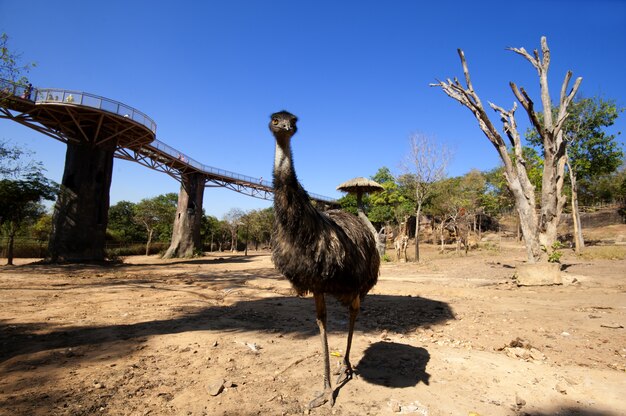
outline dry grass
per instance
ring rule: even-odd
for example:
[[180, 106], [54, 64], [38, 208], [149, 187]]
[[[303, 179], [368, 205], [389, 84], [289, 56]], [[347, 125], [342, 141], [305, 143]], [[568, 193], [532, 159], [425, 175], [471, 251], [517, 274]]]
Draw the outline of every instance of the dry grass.
[[586, 260], [597, 260], [601, 259], [606, 260], [622, 260], [626, 259], [626, 246], [592, 246], [590, 247], [586, 247], [580, 255], [579, 258]]

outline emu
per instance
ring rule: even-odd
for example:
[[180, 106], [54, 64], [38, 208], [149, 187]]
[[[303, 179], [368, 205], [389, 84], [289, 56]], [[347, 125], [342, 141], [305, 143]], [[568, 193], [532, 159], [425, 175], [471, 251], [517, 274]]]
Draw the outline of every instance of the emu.
[[297, 117], [285, 111], [272, 114], [269, 127], [276, 141], [273, 175], [275, 220], [272, 238], [272, 259], [276, 267], [289, 281], [299, 296], [312, 292], [316, 309], [316, 321], [320, 331], [324, 358], [323, 391], [309, 403], [309, 408], [318, 407], [329, 401], [332, 407], [335, 397], [330, 382], [330, 367], [326, 328], [326, 294], [333, 296], [349, 310], [349, 329], [345, 354], [336, 384], [340, 386], [352, 378], [353, 371], [349, 357], [355, 321], [359, 312], [361, 302], [370, 289], [377, 283], [380, 261], [374, 237], [368, 228], [357, 216], [338, 210], [320, 212], [313, 206], [307, 193], [298, 181], [294, 167], [290, 141], [297, 130]]

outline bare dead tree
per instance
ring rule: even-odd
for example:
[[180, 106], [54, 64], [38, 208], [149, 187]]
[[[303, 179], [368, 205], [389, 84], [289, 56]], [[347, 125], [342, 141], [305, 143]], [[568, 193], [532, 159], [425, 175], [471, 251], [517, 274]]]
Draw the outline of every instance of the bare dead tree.
[[427, 199], [432, 193], [437, 182], [445, 178], [447, 166], [452, 154], [445, 145], [439, 144], [433, 139], [423, 134], [412, 134], [409, 139], [410, 145], [409, 151], [402, 165], [403, 174], [402, 179], [414, 192], [416, 224], [415, 227], [415, 261], [419, 263], [419, 244], [420, 218], [423, 205]]
[[[479, 97], [472, 84], [465, 56], [462, 50], [458, 49], [465, 78], [465, 87], [455, 78], [429, 85], [440, 87], [448, 95], [472, 111], [481, 129], [498, 153], [503, 163], [508, 186], [514, 197], [526, 246], [528, 262], [535, 262], [545, 257], [545, 251], [550, 251], [557, 237], [557, 229], [566, 197], [562, 193], [565, 172], [566, 152], [566, 142], [563, 138], [562, 128], [568, 114], [566, 109], [574, 97], [582, 81], [581, 77], [577, 78], [571, 90], [567, 92], [572, 75], [571, 71], [567, 72], [561, 87], [558, 113], [555, 121], [552, 115], [552, 104], [548, 84], [548, 71], [551, 57], [546, 37], [541, 37], [541, 54], [535, 49], [532, 56], [523, 48], [507, 48], [527, 59], [537, 71], [540, 80], [541, 100], [544, 117], [540, 120], [535, 111], [534, 103], [523, 88], [519, 88], [514, 82], [509, 83], [511, 90], [526, 111], [533, 127], [541, 137], [545, 155], [540, 208], [537, 214], [535, 190], [528, 177], [525, 160], [522, 151], [522, 145], [515, 117], [517, 102], [508, 110], [489, 102], [492, 109], [499, 113], [508, 142], [506, 142], [489, 118]], [[514, 155], [513, 159], [509, 152], [509, 145]]]

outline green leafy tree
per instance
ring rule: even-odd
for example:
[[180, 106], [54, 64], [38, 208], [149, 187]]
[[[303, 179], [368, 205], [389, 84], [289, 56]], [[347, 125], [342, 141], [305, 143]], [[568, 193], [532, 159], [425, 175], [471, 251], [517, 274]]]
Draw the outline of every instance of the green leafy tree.
[[216, 237], [218, 233], [219, 225], [219, 221], [216, 217], [209, 215], [203, 212], [203, 215], [201, 219], [201, 236], [203, 244], [209, 246], [209, 251], [213, 251], [213, 247]]
[[[618, 107], [614, 100], [606, 100], [599, 97], [577, 98], [568, 107], [569, 116], [565, 120], [563, 124], [563, 135], [567, 144], [565, 161], [568, 171], [571, 189], [571, 201], [576, 251], [581, 251], [584, 245], [578, 205], [579, 183], [588, 184], [603, 176], [615, 172], [619, 167], [624, 155], [620, 145], [616, 140], [616, 134], [607, 134], [606, 129], [612, 126], [619, 115], [624, 109]], [[541, 140], [537, 132], [529, 129], [526, 134], [527, 141], [535, 146], [540, 146]], [[559, 109], [552, 108], [552, 113], [555, 118]], [[537, 117], [542, 120], [543, 114]]]
[[463, 205], [463, 197], [461, 193], [460, 177], [442, 179], [434, 183], [428, 203], [425, 208], [425, 212], [433, 218], [433, 230], [436, 230], [433, 236], [438, 235], [443, 249], [446, 229], [458, 218], [462, 211]]
[[41, 200], [54, 200], [58, 186], [43, 175], [43, 168], [40, 163], [29, 163], [27, 169], [23, 170], [8, 169], [13, 173], [0, 179], [0, 225], [8, 236], [7, 265], [13, 265], [13, 259], [15, 235], [22, 224], [27, 220], [34, 221], [45, 212]]
[[[348, 193], [337, 200], [342, 210], [357, 215], [358, 210], [357, 203], [357, 199], [355, 194], [350, 194]], [[365, 209], [369, 209], [369, 195], [362, 195], [362, 204]]]
[[177, 196], [174, 192], [142, 200], [135, 205], [135, 212], [133, 218], [134, 222], [143, 226], [147, 231], [146, 255], [149, 254], [151, 244], [154, 238], [163, 241], [167, 241], [170, 237], [173, 223], [177, 207]]
[[163, 212], [162, 217], [162, 221], [159, 222], [156, 227], [156, 241], [166, 243], [170, 241], [172, 237], [172, 232], [178, 204], [178, 193], [168, 193], [166, 194], [162, 194], [155, 197], [156, 201], [162, 208]]
[[242, 223], [245, 224], [245, 230], [240, 229], [240, 233], [244, 233], [242, 237], [247, 241], [251, 240], [255, 246], [255, 250], [258, 250], [259, 243], [269, 244], [270, 239], [273, 226], [274, 216], [273, 207], [260, 210], [253, 210], [245, 214], [242, 219]]
[[461, 178], [460, 183], [460, 191], [463, 196], [464, 203], [464, 207], [466, 211], [467, 219], [468, 223], [471, 223], [474, 232], [478, 232], [478, 219], [480, 214], [484, 211], [484, 207], [482, 205], [482, 197], [485, 193], [486, 181], [485, 176], [478, 169], [473, 169]]
[[26, 77], [22, 74], [28, 73], [30, 69], [34, 67], [35, 63], [21, 64], [22, 55], [11, 50], [9, 46], [9, 36], [5, 33], [0, 34], [0, 78], [19, 84], [25, 85], [28, 81]]
[[377, 182], [383, 186], [384, 190], [369, 195], [368, 201], [370, 206], [368, 214], [369, 219], [374, 223], [385, 224], [391, 222], [400, 223], [406, 214], [412, 211], [411, 207], [413, 202], [406, 196], [406, 192], [399, 185], [395, 177], [387, 167], [381, 167], [371, 179]]
[[622, 167], [613, 173], [596, 177], [593, 181], [585, 181], [580, 185], [579, 192], [579, 198], [586, 205], [590, 205], [600, 203], [611, 203], [619, 200], [623, 205], [626, 201], [626, 165], [622, 165]]
[[485, 180], [485, 191], [481, 198], [481, 204], [484, 208], [484, 213], [489, 216], [495, 218], [499, 217], [502, 212], [506, 211], [510, 211], [515, 208], [515, 201], [506, 183], [506, 180], [504, 176], [504, 168], [500, 166], [482, 173], [484, 173]]
[[232, 244], [232, 236], [230, 224], [224, 220], [219, 220], [217, 226], [216, 235], [217, 237], [218, 251], [223, 251], [226, 247], [230, 247]]
[[119, 242], [128, 243], [142, 241], [146, 241], [147, 235], [145, 227], [133, 220], [136, 212], [136, 204], [129, 201], [122, 200], [113, 205], [109, 208], [108, 217], [107, 232], [111, 238]]
[[48, 241], [52, 230], [52, 215], [47, 212], [41, 215], [36, 221], [33, 225], [31, 232], [33, 237], [40, 241]]
[[42, 170], [41, 165], [32, 158], [32, 151], [13, 145], [6, 140], [4, 141], [0, 141], [0, 177], [4, 178], [9, 177], [16, 178], [28, 172]]
[[570, 170], [578, 180], [592, 180], [596, 176], [609, 174], [615, 172], [621, 164], [624, 153], [616, 139], [618, 134], [608, 134], [606, 129], [614, 125], [615, 121], [624, 108], [619, 108], [614, 100], [606, 100], [596, 97], [591, 98], [585, 98], [574, 101], [568, 111], [570, 115], [564, 125], [564, 133], [568, 142], [567, 154]]

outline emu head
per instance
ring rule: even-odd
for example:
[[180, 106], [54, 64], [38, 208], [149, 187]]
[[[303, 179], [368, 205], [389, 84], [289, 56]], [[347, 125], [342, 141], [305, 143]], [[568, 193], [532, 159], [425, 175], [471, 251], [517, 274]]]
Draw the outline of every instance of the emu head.
[[296, 121], [297, 123], [297, 117], [294, 115], [286, 111], [281, 111], [275, 113], [271, 115], [271, 119], [269, 124], [269, 128], [272, 133], [276, 139], [282, 141], [290, 139], [294, 135], [297, 130]]

